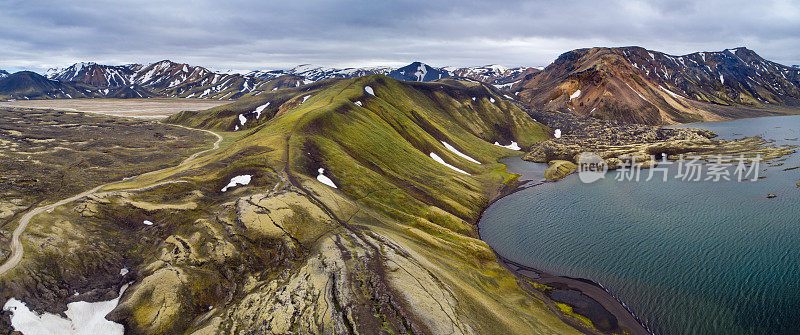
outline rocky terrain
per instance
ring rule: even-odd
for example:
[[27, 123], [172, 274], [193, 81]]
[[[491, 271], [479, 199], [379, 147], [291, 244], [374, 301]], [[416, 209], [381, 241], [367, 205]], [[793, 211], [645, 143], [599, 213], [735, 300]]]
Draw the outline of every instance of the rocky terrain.
[[616, 169], [623, 163], [629, 163], [632, 159], [642, 164], [642, 168], [650, 168], [654, 162], [650, 159], [660, 160], [664, 158], [677, 161], [682, 155], [694, 155], [707, 159], [716, 155], [753, 157], [758, 154], [767, 162], [777, 159], [794, 151], [794, 147], [774, 146], [767, 140], [757, 137], [752, 137], [730, 141], [715, 139], [716, 134], [704, 129], [675, 129], [601, 120], [586, 116], [580, 116], [570, 113], [546, 112], [531, 112], [532, 117], [553, 129], [560, 129], [562, 136], [533, 145], [523, 159], [535, 162], [550, 163], [553, 170], [554, 179], [559, 179], [570, 173], [575, 171], [576, 166], [564, 163], [577, 163], [580, 153], [593, 152], [605, 160], [609, 169]]
[[718, 52], [700, 52], [679, 56], [674, 56], [638, 47], [596, 48], [574, 50], [563, 54], [552, 64], [510, 88], [520, 100], [537, 110], [569, 112], [603, 119], [654, 125], [720, 120], [796, 112], [800, 102], [800, 73], [798, 69], [765, 60], [751, 50], [744, 48], [729, 49]]
[[208, 137], [189, 130], [151, 122], [72, 112], [1, 108], [0, 113], [0, 172], [0, 257], [3, 261], [8, 254], [9, 238], [20, 214], [36, 205], [60, 199], [110, 181], [152, 170], [173, 165], [205, 143]]

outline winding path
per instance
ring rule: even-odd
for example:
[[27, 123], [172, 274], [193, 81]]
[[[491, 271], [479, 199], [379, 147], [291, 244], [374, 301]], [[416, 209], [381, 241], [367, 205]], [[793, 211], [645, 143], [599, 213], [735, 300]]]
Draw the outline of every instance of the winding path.
[[218, 149], [223, 139], [223, 137], [218, 134], [208, 130], [202, 129], [192, 128], [180, 125], [176, 125], [172, 124], [172, 126], [175, 126], [187, 129], [192, 130], [202, 131], [213, 135], [217, 137], [217, 141], [214, 143], [212, 148], [195, 153], [188, 157], [177, 166], [185, 165], [188, 162], [207, 152], [212, 151]]
[[[55, 203], [35, 208], [29, 211], [22, 216], [17, 227], [13, 232], [10, 245], [11, 250], [11, 254], [5, 263], [0, 266], [0, 278], [16, 266], [22, 259], [24, 251], [20, 238], [30, 221], [37, 215], [81, 198], [95, 193], [99, 190], [110, 185], [136, 178], [138, 176], [130, 177], [100, 185], [87, 191], [59, 201]], [[193, 154], [181, 162], [177, 167], [184, 165], [201, 155], [210, 151], [218, 149], [223, 139], [223, 137], [211, 131], [202, 129], [198, 129], [177, 125], [172, 125], [182, 128], [207, 132], [217, 137], [213, 147]], [[169, 181], [154, 185], [150, 185], [140, 189], [145, 189], [159, 185], [179, 181]]]

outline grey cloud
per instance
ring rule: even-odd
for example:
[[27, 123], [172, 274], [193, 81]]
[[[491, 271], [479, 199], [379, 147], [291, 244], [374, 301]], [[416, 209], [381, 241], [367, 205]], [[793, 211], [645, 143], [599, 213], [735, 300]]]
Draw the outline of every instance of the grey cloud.
[[41, 70], [50, 65], [64, 66], [77, 61], [95, 61], [109, 63], [150, 62], [166, 58], [219, 68], [240, 69], [282, 67], [305, 63], [333, 66], [367, 64], [398, 64], [419, 60], [438, 65], [475, 65], [491, 63], [510, 65], [546, 65], [561, 53], [579, 47], [637, 45], [675, 54], [704, 50], [717, 50], [744, 45], [753, 49], [769, 59], [788, 64], [800, 64], [800, 3], [794, 0], [750, 1], [660, 1], [614, 0], [600, 2], [588, 0], [546, 1], [441, 1], [431, 0], [375, 1], [346, 0], [342, 1], [308, 0], [276, 1], [113, 1], [12, 1], [1, 2], [0, 12], [0, 68]]

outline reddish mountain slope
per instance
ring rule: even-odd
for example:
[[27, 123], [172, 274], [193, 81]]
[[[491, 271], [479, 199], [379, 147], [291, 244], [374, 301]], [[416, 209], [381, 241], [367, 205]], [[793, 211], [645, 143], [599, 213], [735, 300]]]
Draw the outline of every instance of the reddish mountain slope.
[[647, 124], [666, 124], [718, 120], [786, 112], [800, 105], [800, 70], [765, 60], [751, 50], [740, 48], [718, 52], [703, 52], [680, 56], [673, 56], [637, 47], [619, 48], [595, 48], [574, 50], [561, 55], [554, 63], [513, 88], [520, 100], [536, 109], [562, 111], [608, 119]]

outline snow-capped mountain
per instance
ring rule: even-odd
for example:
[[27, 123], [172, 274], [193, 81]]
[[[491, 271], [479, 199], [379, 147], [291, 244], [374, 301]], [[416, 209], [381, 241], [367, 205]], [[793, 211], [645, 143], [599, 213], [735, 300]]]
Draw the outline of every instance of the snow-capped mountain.
[[314, 66], [309, 64], [305, 64], [286, 70], [266, 70], [252, 71], [246, 75], [264, 79], [273, 79], [287, 74], [302, 77], [310, 81], [316, 81], [333, 78], [352, 78], [377, 74], [387, 75], [393, 69], [389, 67], [374, 67], [352, 68], [346, 68], [340, 69]]
[[222, 99], [250, 92], [263, 80], [252, 77], [246, 77], [236, 73], [215, 73], [203, 67], [164, 60], [149, 64], [133, 64], [117, 66], [102, 65], [94, 63], [77, 63], [69, 67], [61, 69], [50, 69], [44, 74], [48, 79], [84, 84], [99, 88], [106, 94], [112, 94], [116, 92], [126, 97], [164, 96], [173, 97], [196, 97]]
[[450, 77], [454, 75], [445, 68], [438, 68], [419, 62], [414, 62], [406, 66], [396, 69], [388, 66], [378, 67], [342, 68], [335, 68], [321, 67], [308, 64], [300, 65], [291, 69], [285, 70], [261, 70], [248, 73], [247, 76], [251, 76], [263, 79], [271, 79], [279, 77], [283, 75], [293, 75], [304, 78], [308, 82], [313, 82], [325, 79], [338, 78], [353, 78], [378, 74], [385, 75], [397, 79], [411, 81], [430, 81]]
[[44, 76], [53, 80], [78, 82], [99, 87], [118, 87], [132, 84], [159, 89], [174, 87], [186, 83], [201, 80], [213, 73], [209, 70], [202, 67], [178, 63], [167, 60], [145, 65], [139, 64], [133, 64], [116, 66], [104, 65], [93, 63], [78, 63], [66, 68], [52, 68], [45, 72]]
[[317, 81], [319, 80], [333, 78], [352, 78], [377, 74], [387, 75], [392, 69], [388, 67], [375, 67], [353, 68], [338, 69], [334, 68], [317, 67], [307, 64], [299, 66], [287, 71], [287, 73], [303, 77], [309, 80]]
[[134, 82], [143, 86], [151, 88], [158, 94], [172, 97], [214, 99], [235, 99], [247, 94], [256, 94], [262, 91], [272, 90], [284, 87], [293, 87], [300, 86], [306, 83], [304, 78], [286, 74], [275, 76], [268, 76], [260, 77], [253, 75], [243, 75], [236, 73], [216, 73], [202, 67], [176, 63], [168, 61], [160, 62], [141, 67], [134, 76]]
[[510, 85], [524, 78], [525, 75], [538, 72], [541, 69], [529, 67], [521, 67], [509, 68], [497, 64], [493, 65], [489, 65], [472, 67], [456, 68], [445, 68], [448, 70], [455, 76], [473, 79], [479, 81], [499, 85]]
[[4, 70], [0, 70], [0, 79], [4, 78], [9, 76], [9, 73], [8, 72]]
[[257, 70], [249, 72], [244, 76], [259, 78], [258, 79], [270, 80], [286, 75], [289, 72], [286, 70]]
[[155, 89], [164, 89], [178, 86], [187, 83], [201, 80], [212, 74], [211, 70], [198, 66], [191, 66], [187, 64], [177, 63], [167, 60], [157, 62], [146, 65], [139, 64], [131, 65], [131, 69], [135, 71], [132, 76], [132, 82], [141, 86], [152, 87]]
[[69, 82], [74, 81], [98, 87], [114, 87], [125, 86], [131, 83], [130, 79], [134, 72], [129, 66], [115, 66], [103, 65], [91, 62], [81, 62], [62, 69], [51, 68], [44, 73], [44, 76], [49, 79]]
[[[526, 72], [526, 68], [507, 69], [498, 65], [484, 67], [447, 69], [434, 67], [420, 62], [414, 62], [406, 66], [396, 69], [389, 67], [335, 68], [320, 67], [307, 64], [284, 70], [265, 70], [253, 71], [243, 75], [236, 71], [216, 72], [203, 67], [164, 60], [150, 64], [104, 65], [93, 63], [77, 63], [65, 68], [53, 68], [44, 73], [48, 79], [82, 84], [97, 88], [97, 92], [108, 94], [115, 92], [130, 91], [122, 96], [157, 96], [212, 99], [234, 99], [249, 94], [257, 94], [261, 91], [287, 87], [296, 87], [312, 83], [320, 80], [338, 78], [351, 78], [379, 74], [402, 80], [413, 81], [432, 81], [457, 75], [495, 84], [506, 84], [520, 74]], [[150, 90], [149, 94], [142, 94], [144, 90]], [[115, 90], [126, 87], [129, 89]]]
[[386, 75], [392, 78], [402, 80], [423, 82], [436, 80], [451, 77], [452, 73], [443, 68], [436, 68], [420, 62], [414, 62], [408, 65], [391, 71]]

